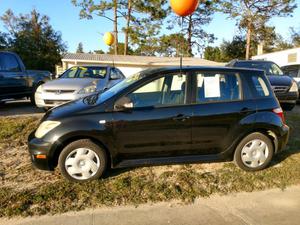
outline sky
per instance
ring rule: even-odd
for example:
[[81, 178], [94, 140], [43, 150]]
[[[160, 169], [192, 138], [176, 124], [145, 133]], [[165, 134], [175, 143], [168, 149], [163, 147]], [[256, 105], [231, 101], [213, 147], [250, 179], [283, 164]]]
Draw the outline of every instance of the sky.
[[[50, 17], [50, 23], [56, 31], [61, 31], [63, 41], [67, 44], [69, 52], [75, 52], [79, 42], [83, 42], [83, 47], [85, 52], [102, 49], [106, 52], [107, 48], [103, 42], [102, 37], [105, 32], [113, 30], [113, 23], [103, 18], [96, 17], [92, 20], [80, 19], [79, 14], [80, 8], [73, 6], [70, 0], [0, 0], [0, 15], [3, 15], [6, 10], [12, 9], [15, 14], [19, 14], [20, 13], [25, 14], [29, 13], [32, 9], [36, 9], [37, 11]], [[207, 31], [214, 34], [218, 38], [213, 45], [219, 45], [223, 39], [230, 40], [238, 31], [235, 25], [235, 21], [227, 18], [227, 16], [219, 13], [213, 15], [213, 20], [206, 28]], [[299, 7], [293, 12], [293, 17], [277, 18], [272, 19], [269, 24], [275, 26], [277, 33], [281, 34], [284, 38], [288, 38], [289, 34], [289, 27], [293, 27], [300, 28], [300, 0], [296, 0]], [[0, 20], [0, 31], [7, 31]], [[125, 36], [121, 34], [119, 38], [121, 42]], [[163, 29], [162, 32], [166, 33], [171, 32]]]

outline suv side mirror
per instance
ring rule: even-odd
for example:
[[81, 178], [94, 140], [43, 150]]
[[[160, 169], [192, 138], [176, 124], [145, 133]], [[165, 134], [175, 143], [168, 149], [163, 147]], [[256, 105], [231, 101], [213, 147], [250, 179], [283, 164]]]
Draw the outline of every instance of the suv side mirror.
[[130, 98], [126, 97], [123, 97], [118, 100], [116, 102], [114, 106], [114, 109], [117, 111], [126, 111], [133, 108], [133, 103]]

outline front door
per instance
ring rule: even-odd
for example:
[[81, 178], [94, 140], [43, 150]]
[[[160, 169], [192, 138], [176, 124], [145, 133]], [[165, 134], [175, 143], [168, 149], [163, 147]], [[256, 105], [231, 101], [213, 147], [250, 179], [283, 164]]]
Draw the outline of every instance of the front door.
[[187, 75], [172, 74], [167, 75], [161, 75], [157, 78], [147, 82], [126, 95], [130, 100], [133, 105], [132, 109], [122, 112], [113, 112], [115, 145], [121, 159], [134, 159], [152, 157], [182, 155], [189, 151], [191, 146], [191, 107], [186, 105], [188, 98], [187, 79]]

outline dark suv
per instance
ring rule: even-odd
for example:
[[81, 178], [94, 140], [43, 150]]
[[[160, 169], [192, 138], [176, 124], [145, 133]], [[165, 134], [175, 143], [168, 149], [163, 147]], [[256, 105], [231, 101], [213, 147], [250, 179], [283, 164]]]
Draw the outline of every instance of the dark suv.
[[259, 60], [232, 60], [227, 66], [233, 67], [246, 68], [252, 68], [264, 70], [279, 101], [282, 106], [284, 110], [292, 110], [295, 106], [297, 102], [299, 95], [297, 82], [291, 77], [284, 74], [278, 65], [273, 62], [269, 61]]
[[272, 159], [273, 155], [281, 151], [287, 143], [289, 135], [289, 128], [285, 123], [284, 117], [278, 101], [274, 95], [269, 83], [263, 71], [237, 68], [189, 67], [180, 68], [176, 67], [146, 70], [127, 78], [101, 94], [95, 94], [50, 110], [43, 118], [37, 130], [29, 136], [29, 149], [33, 163], [40, 169], [52, 170], [58, 165], [63, 175], [69, 180], [82, 182], [99, 178], [107, 168], [138, 166], [177, 163], [192, 163], [204, 161], [227, 160], [234, 160], [239, 167], [247, 171], [254, 171], [266, 168]]

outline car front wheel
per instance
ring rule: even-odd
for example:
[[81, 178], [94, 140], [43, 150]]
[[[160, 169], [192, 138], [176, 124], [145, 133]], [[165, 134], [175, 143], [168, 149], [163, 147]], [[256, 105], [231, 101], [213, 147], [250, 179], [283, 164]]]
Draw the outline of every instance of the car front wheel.
[[264, 169], [269, 165], [272, 159], [274, 153], [274, 149], [273, 144], [270, 138], [261, 133], [253, 133], [245, 137], [239, 144], [236, 149], [234, 156], [234, 160], [237, 165], [242, 169], [246, 171], [256, 171]]
[[99, 179], [104, 172], [106, 168], [107, 162], [107, 158], [105, 150], [87, 138], [82, 140], [74, 141], [65, 147], [62, 151], [59, 157], [59, 161], [58, 162], [60, 170], [63, 176], [67, 179], [71, 181], [80, 182], [84, 182]]
[[34, 106], [37, 106], [36, 102], [37, 103], [38, 102], [37, 93], [38, 88], [43, 84], [41, 83], [39, 84], [34, 88], [30, 97], [31, 104]]

